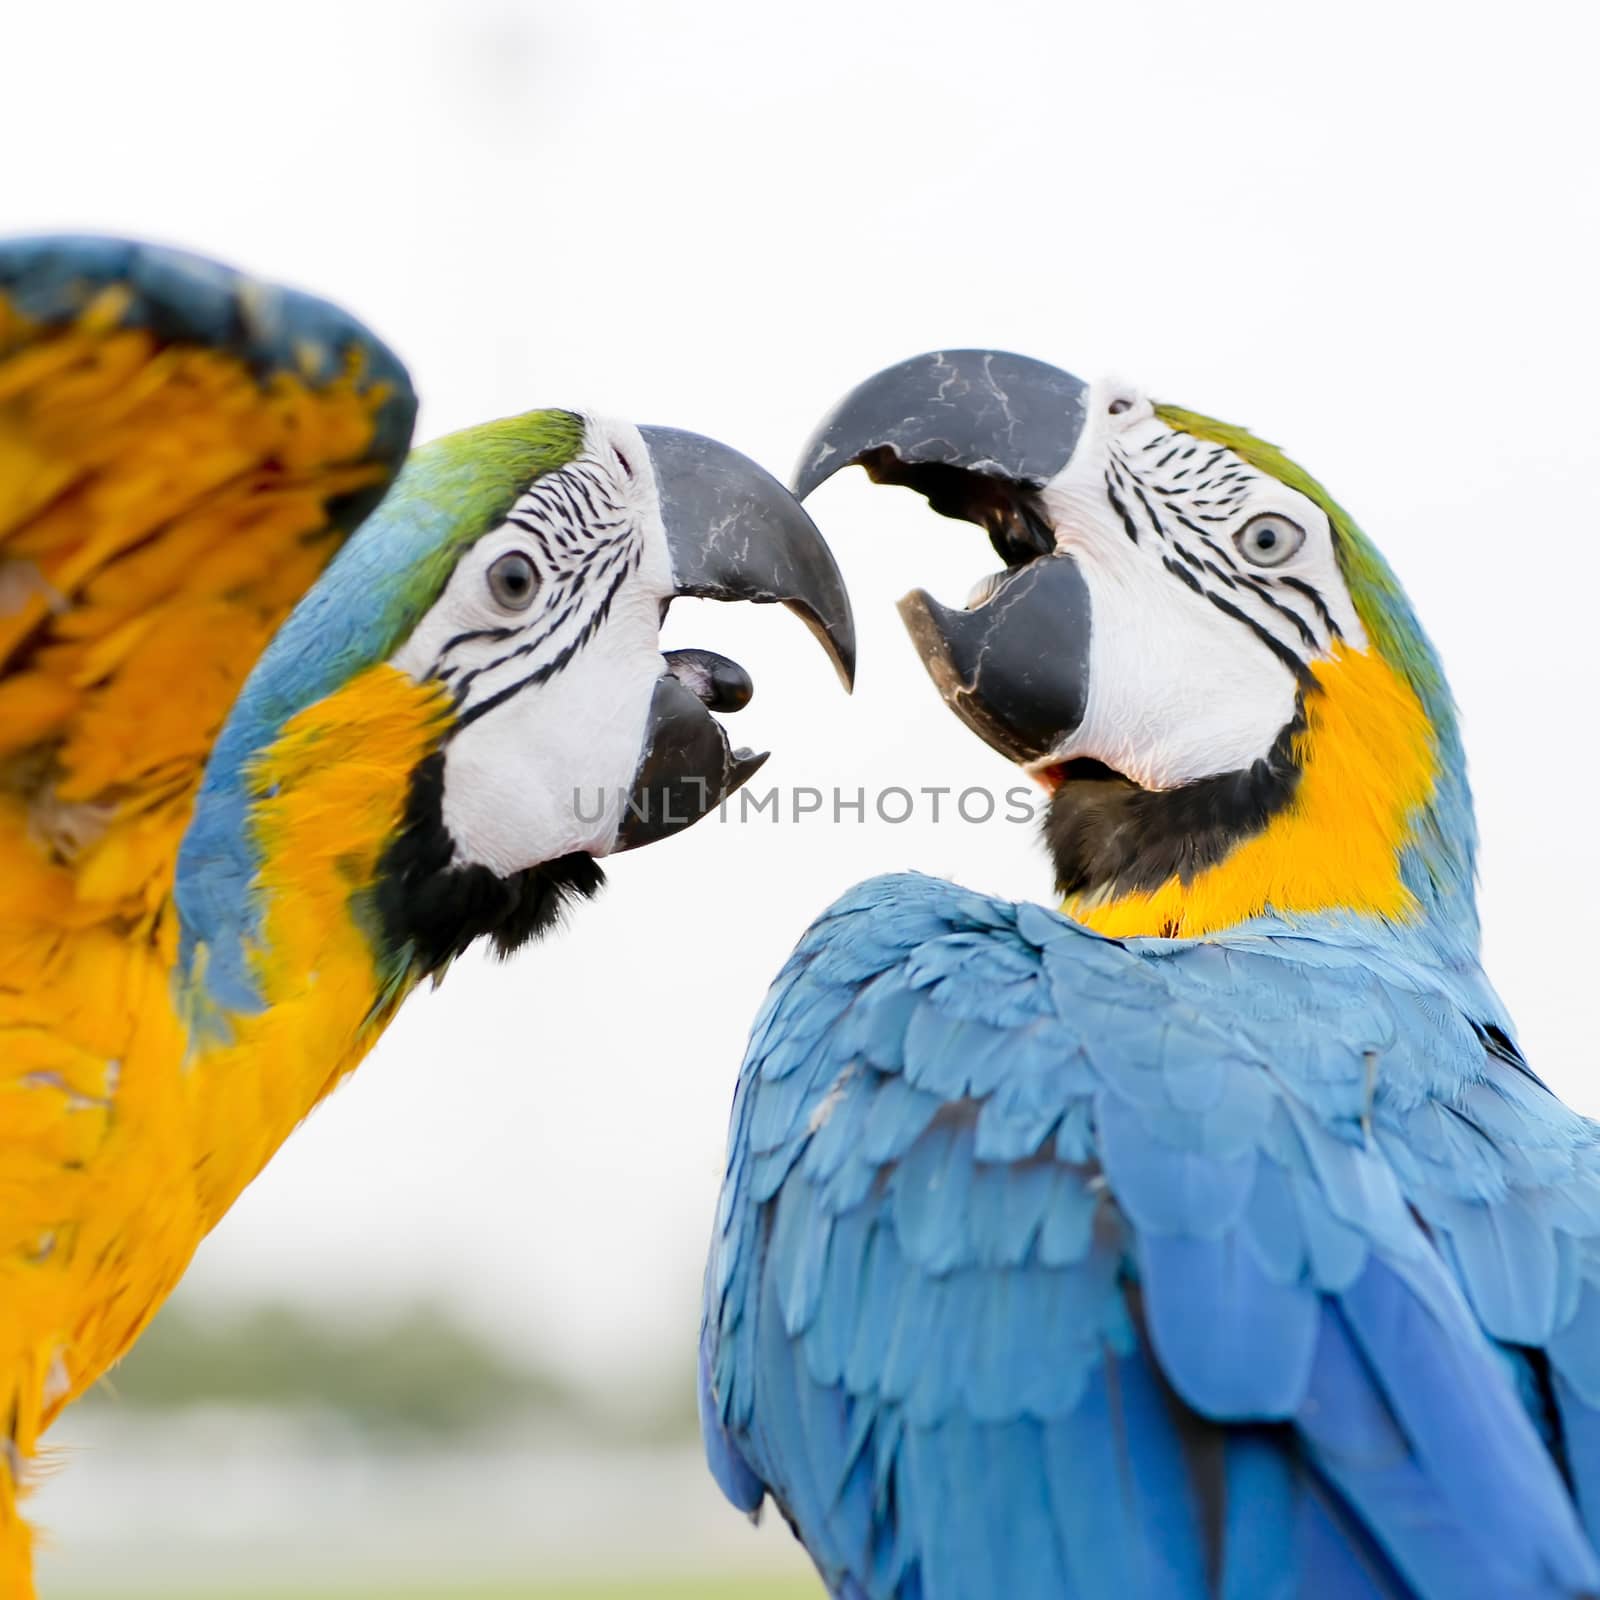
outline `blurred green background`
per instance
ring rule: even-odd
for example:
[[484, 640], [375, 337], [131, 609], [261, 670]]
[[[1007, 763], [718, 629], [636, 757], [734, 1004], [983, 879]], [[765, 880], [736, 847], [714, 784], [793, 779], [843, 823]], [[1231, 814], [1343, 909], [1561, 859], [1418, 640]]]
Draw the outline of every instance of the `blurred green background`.
[[379, 1311], [328, 1307], [319, 1315], [279, 1302], [222, 1308], [181, 1288], [114, 1376], [76, 1405], [52, 1434], [55, 1465], [32, 1506], [44, 1534], [40, 1581], [44, 1600], [94, 1600], [159, 1595], [172, 1600], [797, 1600], [817, 1600], [822, 1592], [780, 1521], [756, 1529], [721, 1501], [701, 1460], [689, 1373], [665, 1382], [617, 1375], [618, 1392], [588, 1390], [523, 1357], [506, 1354], [437, 1304]]
[[[616, 1432], [609, 1419], [556, 1377], [503, 1357], [440, 1308], [423, 1304], [373, 1322], [341, 1325], [288, 1305], [270, 1303], [219, 1316], [196, 1314], [181, 1295], [163, 1310], [123, 1363], [84, 1403], [89, 1408], [112, 1406], [143, 1413], [207, 1405], [284, 1410], [308, 1408], [346, 1419], [354, 1426], [394, 1435], [453, 1437], [520, 1415], [543, 1424]], [[628, 1420], [620, 1437], [693, 1437], [692, 1398], [670, 1393]]]

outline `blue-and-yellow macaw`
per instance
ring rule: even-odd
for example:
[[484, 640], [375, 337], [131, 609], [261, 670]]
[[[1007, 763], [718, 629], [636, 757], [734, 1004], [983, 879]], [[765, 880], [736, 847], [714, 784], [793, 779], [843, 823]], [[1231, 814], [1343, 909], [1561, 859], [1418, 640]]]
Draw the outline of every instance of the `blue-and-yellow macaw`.
[[301, 1119], [364, 1055], [408, 991], [482, 936], [509, 953], [602, 882], [595, 858], [674, 832], [716, 806], [762, 759], [730, 747], [709, 709], [737, 709], [750, 689], [739, 667], [703, 651], [661, 655], [657, 632], [669, 601], [682, 593], [785, 602], [811, 623], [847, 679], [854, 651], [847, 599], [827, 547], [787, 491], [738, 453], [694, 435], [546, 409], [480, 426], [406, 454], [416, 403], [404, 370], [384, 346], [343, 312], [184, 254], [111, 240], [72, 238], [0, 243], [0, 1595], [31, 1594], [28, 1531], [17, 1504], [42, 1429], [131, 1344], [183, 1272], [198, 1243]]
[[984, 739], [1043, 781], [1060, 909], [1009, 903], [916, 875], [855, 888], [810, 928], [770, 993], [740, 1077], [705, 1305], [701, 1398], [709, 1458], [729, 1498], [751, 1512], [771, 1495], [839, 1600], [1129, 1600], [1579, 1596], [1600, 1584], [1600, 1140], [1531, 1070], [1479, 962], [1472, 813], [1455, 713], [1440, 665], [1390, 569], [1346, 513], [1300, 468], [1246, 431], [1013, 355], [960, 350], [904, 362], [862, 385], [827, 419], [802, 462], [801, 493], [851, 461], [986, 529], [1006, 568], [957, 610], [914, 592], [901, 611], [944, 699]]

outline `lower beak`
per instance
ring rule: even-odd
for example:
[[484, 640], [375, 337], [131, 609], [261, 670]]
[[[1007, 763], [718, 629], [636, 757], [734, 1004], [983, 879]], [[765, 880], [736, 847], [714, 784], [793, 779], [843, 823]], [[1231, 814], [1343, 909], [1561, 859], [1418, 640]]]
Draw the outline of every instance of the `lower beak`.
[[652, 843], [695, 823], [743, 785], [766, 762], [768, 753], [731, 749], [725, 733], [692, 687], [670, 673], [657, 680], [650, 709], [643, 752], [613, 850], [620, 851]]
[[902, 599], [898, 608], [926, 667], [947, 704], [969, 727], [1000, 753], [1025, 767], [1049, 760], [1083, 720], [1088, 692], [1090, 606], [1088, 592], [1076, 562], [1067, 554], [1038, 558], [1000, 580], [985, 603], [973, 609], [952, 610], [919, 589]]
[[796, 469], [795, 492], [803, 499], [842, 467], [858, 463], [877, 481], [907, 485], [923, 494], [938, 513], [984, 525], [1008, 566], [977, 605], [952, 610], [919, 589], [900, 602], [900, 611], [919, 653], [947, 704], [991, 746], [1023, 766], [1048, 762], [1083, 721], [1089, 689], [1090, 597], [1076, 560], [1059, 552], [1036, 501], [1037, 492], [1066, 467], [1085, 428], [1088, 388], [1079, 378], [1044, 363], [1005, 352], [961, 350], [924, 354], [882, 371], [847, 394], [817, 428]]
[[[835, 560], [809, 516], [777, 480], [743, 454], [703, 436], [671, 428], [641, 427], [654, 472], [676, 595], [782, 605], [797, 614], [820, 642], [847, 690], [854, 682], [855, 636], [848, 594]], [[641, 756], [613, 852], [638, 847], [689, 827], [737, 790], [768, 759], [765, 753], [733, 749], [712, 712], [738, 710], [751, 696], [750, 678], [734, 663], [704, 650], [668, 653], [652, 698]]]

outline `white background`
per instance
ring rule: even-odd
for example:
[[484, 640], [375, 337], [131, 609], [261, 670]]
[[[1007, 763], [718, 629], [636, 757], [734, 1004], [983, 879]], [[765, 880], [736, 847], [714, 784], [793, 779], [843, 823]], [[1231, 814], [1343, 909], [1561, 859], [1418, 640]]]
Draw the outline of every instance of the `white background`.
[[[1574, 6], [836, 3], [160, 4], [5, 7], [0, 232], [85, 227], [174, 241], [342, 301], [397, 346], [424, 395], [421, 436], [543, 403], [590, 407], [711, 432], [785, 473], [814, 421], [841, 391], [885, 363], [940, 344], [1016, 347], [1092, 377], [1110, 371], [1278, 440], [1326, 482], [1392, 558], [1442, 649], [1462, 706], [1480, 806], [1487, 955], [1538, 1069], [1579, 1105], [1600, 1109], [1593, 1010], [1595, 632], [1600, 606], [1594, 13]], [[912, 866], [1018, 896], [1048, 897], [1048, 872], [1027, 828], [809, 822], [703, 827], [614, 866], [610, 891], [564, 934], [502, 969], [467, 960], [438, 994], [417, 997], [363, 1070], [290, 1144], [202, 1251], [188, 1293], [219, 1301], [283, 1294], [350, 1317], [421, 1295], [447, 1298], [509, 1345], [550, 1358], [625, 1404], [630, 1384], [688, 1376], [699, 1272], [743, 1033], [768, 980], [810, 917], [862, 875]], [[941, 708], [900, 633], [891, 601], [919, 582], [954, 602], [993, 562], [980, 535], [849, 473], [812, 502], [853, 586], [862, 637], [859, 692], [847, 703], [799, 625], [769, 611], [701, 606], [674, 613], [673, 641], [726, 648], [754, 671], [759, 692], [738, 733], [776, 751], [759, 784], [1008, 786], [1013, 775]]]

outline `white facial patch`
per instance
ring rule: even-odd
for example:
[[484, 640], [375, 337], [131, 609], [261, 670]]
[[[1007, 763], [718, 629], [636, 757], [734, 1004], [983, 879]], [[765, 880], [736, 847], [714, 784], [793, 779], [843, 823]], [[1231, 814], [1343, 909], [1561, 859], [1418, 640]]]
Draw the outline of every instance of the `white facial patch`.
[[[665, 668], [658, 644], [662, 607], [674, 590], [651, 459], [638, 429], [625, 422], [587, 418], [583, 454], [529, 486], [501, 522], [462, 556], [443, 593], [391, 663], [417, 679], [440, 678], [458, 697], [457, 726], [446, 745], [443, 817], [461, 862], [483, 864], [502, 877], [575, 851], [604, 854], [611, 848], [639, 761], [654, 687]], [[531, 603], [509, 608], [496, 592], [492, 571], [509, 554], [522, 572], [530, 560], [539, 578]]]
[[1091, 599], [1089, 694], [1084, 721], [1050, 761], [1092, 756], [1148, 789], [1163, 789], [1246, 767], [1266, 755], [1295, 713], [1301, 673], [1331, 653], [1340, 639], [1364, 649], [1365, 636], [1339, 569], [1328, 518], [1309, 498], [1249, 466], [1229, 449], [1177, 432], [1157, 416], [1150, 401], [1126, 385], [1106, 381], [1091, 388], [1085, 431], [1067, 467], [1039, 493], [1060, 550], [1076, 557]]

